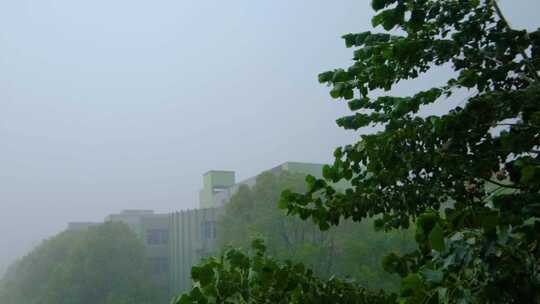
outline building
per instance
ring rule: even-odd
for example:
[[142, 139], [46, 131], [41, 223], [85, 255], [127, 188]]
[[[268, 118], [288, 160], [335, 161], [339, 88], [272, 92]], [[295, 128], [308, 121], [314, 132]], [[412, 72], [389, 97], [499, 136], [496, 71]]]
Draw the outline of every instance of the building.
[[[190, 290], [192, 286], [191, 273], [191, 268], [203, 259], [216, 253], [218, 249], [216, 245], [217, 223], [223, 207], [239, 189], [243, 184], [251, 187], [255, 185], [257, 176], [249, 178], [237, 183], [235, 179], [235, 172], [229, 171], [212, 170], [203, 175], [203, 188], [199, 193], [199, 209], [176, 212], [170, 215], [169, 225], [170, 229], [170, 287], [171, 295], [176, 295]], [[318, 177], [322, 176], [322, 164], [288, 162], [263, 172], [271, 172], [277, 174], [284, 171], [293, 173], [308, 174]]]
[[130, 229], [140, 238], [144, 245], [145, 253], [154, 281], [162, 288], [169, 290], [169, 271], [170, 267], [169, 244], [170, 237], [169, 214], [157, 214], [152, 210], [125, 210], [117, 214], [111, 214], [105, 218], [105, 222], [119, 222], [127, 224]]
[[[203, 188], [199, 193], [199, 208], [211, 208], [222, 207], [225, 203], [229, 201], [233, 194], [236, 193], [241, 185], [251, 186], [255, 185], [257, 176], [252, 177], [237, 183], [235, 182], [235, 171], [219, 171], [213, 170], [203, 174]], [[261, 174], [269, 171], [278, 174], [285, 171], [286, 172], [310, 175], [321, 178], [322, 176], [322, 169], [324, 165], [312, 163], [292, 162], [287, 162], [265, 171], [261, 172]]]
[[190, 290], [192, 286], [191, 273], [191, 268], [203, 259], [212, 255], [216, 250], [217, 221], [222, 208], [207, 208], [203, 209], [199, 209], [176, 212], [170, 215], [169, 220], [169, 226], [171, 230], [170, 247], [171, 266], [170, 271], [170, 288], [171, 295], [175, 295]]
[[154, 216], [154, 210], [123, 210], [122, 212], [115, 214], [108, 215], [105, 219], [105, 222], [121, 222], [127, 224], [133, 232], [135, 232], [138, 236], [142, 237], [144, 233], [143, 229], [142, 231], [141, 219], [146, 216]]
[[141, 217], [140, 221], [142, 233], [142, 239], [144, 243], [146, 257], [150, 266], [154, 281], [161, 287], [169, 291], [170, 249], [169, 251], [170, 238], [169, 214], [155, 214]]
[[226, 202], [228, 189], [235, 185], [235, 172], [231, 171], [217, 171], [213, 170], [208, 172], [203, 175], [203, 189], [199, 193], [199, 207], [203, 209], [207, 208], [222, 207]]
[[[246, 179], [240, 182], [236, 182], [235, 172], [213, 170], [203, 174], [203, 187], [199, 193], [199, 209], [187, 210], [166, 214], [157, 214], [151, 210], [125, 210], [117, 214], [112, 214], [106, 217], [104, 221], [120, 222], [125, 223], [143, 242], [147, 259], [152, 271], [153, 278], [157, 284], [169, 292], [171, 296], [189, 291], [192, 287], [191, 268], [199, 263], [205, 258], [217, 253], [216, 237], [218, 228], [217, 223], [224, 206], [239, 189], [243, 185], [251, 186], [255, 185], [257, 176]], [[322, 176], [322, 164], [287, 162], [278, 166], [265, 171], [277, 174], [284, 171], [293, 173], [308, 174], [318, 177]], [[69, 230], [80, 230], [97, 225], [98, 223], [73, 222], [68, 225]]]

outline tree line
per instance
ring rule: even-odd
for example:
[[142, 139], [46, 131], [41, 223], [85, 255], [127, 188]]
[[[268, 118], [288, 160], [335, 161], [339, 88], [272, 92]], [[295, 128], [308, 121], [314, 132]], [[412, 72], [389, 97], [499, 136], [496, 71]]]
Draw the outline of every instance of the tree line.
[[145, 256], [142, 242], [125, 224], [109, 222], [80, 231], [65, 231], [45, 241], [13, 265], [0, 283], [0, 304], [94, 304], [98, 303], [109, 304], [148, 304], [163, 303], [168, 291], [161, 291], [153, 283]]

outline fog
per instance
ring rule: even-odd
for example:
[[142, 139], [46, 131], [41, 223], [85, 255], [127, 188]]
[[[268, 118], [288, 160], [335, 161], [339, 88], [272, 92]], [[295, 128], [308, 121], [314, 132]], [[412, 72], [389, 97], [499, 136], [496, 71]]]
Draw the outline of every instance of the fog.
[[[77, 0], [0, 0], [0, 187], [0, 230], [5, 232], [0, 240], [0, 276], [8, 264], [43, 239], [64, 229], [68, 221], [100, 221], [108, 214], [125, 209], [145, 208], [163, 212], [196, 207], [203, 173], [211, 169], [235, 170], [239, 180], [287, 161], [329, 162], [334, 147], [352, 142], [358, 135], [338, 129], [334, 119], [347, 113], [346, 104], [330, 101], [327, 88], [318, 84], [315, 75], [325, 70], [348, 65], [352, 55], [339, 37], [344, 33], [370, 30], [372, 13], [369, 1], [341, 0], [332, 1], [284, 0], [262, 1], [238, 0], [83, 1]], [[514, 27], [537, 28], [540, 3], [534, 0], [504, 0], [501, 4]], [[446, 76], [442, 72], [423, 82], [425, 86], [439, 82]], [[412, 91], [403, 85], [395, 94], [405, 94]]]

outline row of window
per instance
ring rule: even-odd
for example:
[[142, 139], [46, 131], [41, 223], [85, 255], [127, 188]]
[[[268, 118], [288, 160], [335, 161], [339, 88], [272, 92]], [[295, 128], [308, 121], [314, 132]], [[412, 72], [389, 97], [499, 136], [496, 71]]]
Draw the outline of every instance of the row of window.
[[[150, 229], [146, 231], [146, 243], [149, 245], [164, 245], [168, 244], [169, 240], [169, 231], [166, 229]], [[206, 221], [201, 224], [201, 237], [204, 239], [215, 239], [217, 235], [216, 221]]]
[[150, 258], [148, 259], [150, 266], [151, 272], [156, 275], [166, 273], [169, 271], [169, 260], [166, 258]]
[[169, 240], [169, 231], [165, 229], [151, 229], [146, 231], [146, 241], [148, 245], [163, 245], [168, 244]]
[[217, 234], [216, 227], [216, 222], [214, 221], [204, 221], [206, 222], [201, 223], [201, 231], [203, 239], [215, 239]]

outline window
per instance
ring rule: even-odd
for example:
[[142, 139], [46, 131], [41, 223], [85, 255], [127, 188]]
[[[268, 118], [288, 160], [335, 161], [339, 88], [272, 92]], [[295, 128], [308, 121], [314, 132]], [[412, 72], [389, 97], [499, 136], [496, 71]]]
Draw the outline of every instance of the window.
[[206, 221], [202, 223], [201, 224], [201, 231], [203, 239], [215, 239], [216, 237], [216, 225], [215, 221]]
[[160, 274], [167, 273], [169, 270], [169, 261], [167, 258], [163, 258], [159, 257], [161, 258], [150, 258], [148, 259], [150, 267], [151, 270], [153, 274]]
[[146, 231], [146, 241], [148, 245], [163, 245], [168, 244], [169, 240], [169, 231], [165, 229], [151, 229]]

